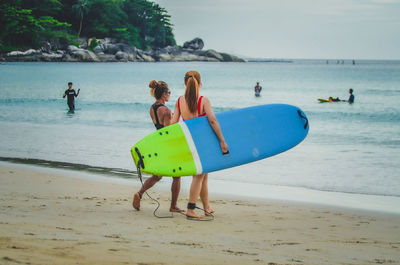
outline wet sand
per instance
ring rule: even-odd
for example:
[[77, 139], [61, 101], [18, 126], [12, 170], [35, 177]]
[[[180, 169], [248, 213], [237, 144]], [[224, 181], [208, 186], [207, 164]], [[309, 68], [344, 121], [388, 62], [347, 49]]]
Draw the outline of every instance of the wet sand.
[[[216, 209], [215, 220], [210, 222], [188, 221], [183, 215], [175, 214], [174, 218], [160, 219], [153, 216], [156, 204], [144, 196], [140, 212], [131, 207], [133, 193], [139, 188], [125, 185], [71, 177], [68, 171], [64, 173], [55, 173], [44, 168], [25, 168], [8, 164], [0, 164], [0, 264], [183, 264], [374, 264], [400, 264], [400, 216], [375, 212], [366, 212], [322, 206], [269, 201], [264, 202], [220, 197], [210, 194], [212, 206]], [[161, 201], [160, 215], [168, 215], [170, 193], [158, 190], [156, 185], [150, 194]], [[183, 208], [187, 202], [187, 194], [182, 192], [178, 205]]]

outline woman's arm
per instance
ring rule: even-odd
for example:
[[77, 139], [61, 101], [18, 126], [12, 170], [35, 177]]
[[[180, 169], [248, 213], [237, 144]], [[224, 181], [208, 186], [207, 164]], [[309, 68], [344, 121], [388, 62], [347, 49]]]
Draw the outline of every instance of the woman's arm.
[[218, 122], [216, 118], [212, 109], [210, 101], [205, 97], [203, 97], [204, 103], [204, 109], [207, 116], [209, 122], [212, 128], [218, 139], [220, 144], [221, 150], [224, 154], [228, 152], [228, 147], [226, 143], [221, 130]]
[[[175, 105], [174, 110], [173, 116], [171, 120], [171, 124], [173, 124], [178, 122], [180, 117], [180, 111], [178, 105], [178, 100]], [[178, 99], [179, 101], [179, 98]]]

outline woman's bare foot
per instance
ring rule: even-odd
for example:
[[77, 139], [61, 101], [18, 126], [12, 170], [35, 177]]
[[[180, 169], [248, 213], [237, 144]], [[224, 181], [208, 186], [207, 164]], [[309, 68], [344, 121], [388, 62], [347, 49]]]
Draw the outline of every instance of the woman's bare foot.
[[196, 214], [194, 210], [190, 209], [189, 208], [186, 212], [186, 217], [189, 219], [198, 219], [202, 218], [202, 217]]
[[204, 211], [206, 216], [211, 216], [211, 214], [212, 214], [216, 211], [214, 209], [209, 207], [210, 208], [205, 209], [205, 211]]
[[139, 212], [140, 208], [140, 203], [141, 197], [139, 193], [140, 192], [138, 192], [134, 194], [133, 199], [132, 205], [134, 209], [138, 210]]
[[177, 207], [171, 207], [169, 211], [172, 212], [176, 212], [181, 213], [185, 212], [185, 211]]

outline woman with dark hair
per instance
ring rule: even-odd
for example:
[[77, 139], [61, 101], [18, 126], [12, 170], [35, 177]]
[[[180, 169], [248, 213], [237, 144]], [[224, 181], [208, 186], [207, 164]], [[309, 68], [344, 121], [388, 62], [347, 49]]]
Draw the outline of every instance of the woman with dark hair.
[[[169, 100], [171, 93], [168, 86], [166, 82], [153, 80], [149, 83], [150, 93], [156, 100], [155, 103], [151, 106], [150, 111], [150, 115], [155, 126], [157, 130], [162, 128], [171, 124], [172, 113], [171, 113], [170, 109], [165, 106], [165, 102]], [[143, 185], [139, 192], [135, 193], [133, 199], [132, 205], [136, 210], [140, 210], [140, 201], [144, 192], [150, 188], [162, 178], [162, 176], [157, 176], [153, 175], [153, 176], [146, 180]], [[170, 212], [185, 212], [176, 206], [180, 190], [180, 177], [173, 177], [173, 181], [171, 187], [172, 197], [171, 201]]]
[[[201, 79], [200, 74], [196, 71], [188, 71], [185, 76], [184, 81], [186, 88], [184, 96], [179, 97], [177, 103], [175, 104], [174, 115], [171, 123], [175, 123], [178, 122], [180, 117], [184, 120], [186, 120], [202, 116], [206, 116], [212, 128], [218, 139], [222, 153], [228, 153], [228, 147], [225, 141], [218, 122], [214, 114], [210, 101], [205, 97], [199, 95], [199, 90], [201, 86]], [[186, 215], [188, 219], [198, 219], [202, 216], [197, 215], [195, 211], [197, 201], [200, 196], [206, 216], [215, 211], [210, 206], [208, 196], [208, 174], [201, 174], [193, 176]]]

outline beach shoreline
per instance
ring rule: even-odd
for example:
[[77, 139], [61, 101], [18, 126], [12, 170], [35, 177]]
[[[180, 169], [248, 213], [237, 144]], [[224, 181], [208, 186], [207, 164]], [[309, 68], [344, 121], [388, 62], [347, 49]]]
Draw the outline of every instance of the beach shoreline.
[[[391, 214], [400, 215], [400, 208], [396, 206], [400, 205], [400, 197], [396, 196], [350, 193], [309, 189], [302, 187], [271, 185], [221, 180], [209, 177], [209, 186], [210, 194], [221, 199], [227, 199], [238, 198], [243, 200], [259, 202], [270, 202], [272, 201], [281, 203], [320, 207], [377, 214]], [[113, 183], [135, 187], [140, 184], [136, 171], [119, 168], [115, 168], [99, 167], [87, 165], [36, 159], [28, 159], [0, 157], [0, 165], [8, 165], [28, 169], [32, 168], [69, 176], [70, 177], [81, 178], [109, 183]], [[169, 192], [171, 182], [168, 177], [164, 177], [163, 180], [157, 183], [157, 190], [164, 192]], [[181, 192], [188, 192], [191, 181], [191, 177], [182, 177]], [[143, 182], [151, 175], [143, 174]], [[229, 175], [229, 170], [224, 173]]]
[[[143, 199], [141, 211], [134, 211], [131, 205], [132, 194], [140, 187], [117, 183], [79, 177], [79, 171], [75, 174], [36, 167], [22, 167], [8, 163], [0, 163], [0, 192], [1, 196], [0, 233], [0, 259], [2, 264], [30, 263], [35, 264], [251, 264], [400, 264], [400, 215], [369, 212], [299, 203], [291, 203], [273, 200], [269, 201], [250, 200], [241, 198], [235, 199], [210, 194], [212, 206], [216, 208], [215, 220], [210, 222], [187, 221], [183, 215], [176, 215], [172, 218], [158, 219], [152, 215], [156, 205], [148, 198]], [[155, 186], [149, 193], [162, 203], [159, 215], [167, 215], [170, 193]], [[187, 190], [180, 194], [179, 205], [184, 206], [187, 200]]]

